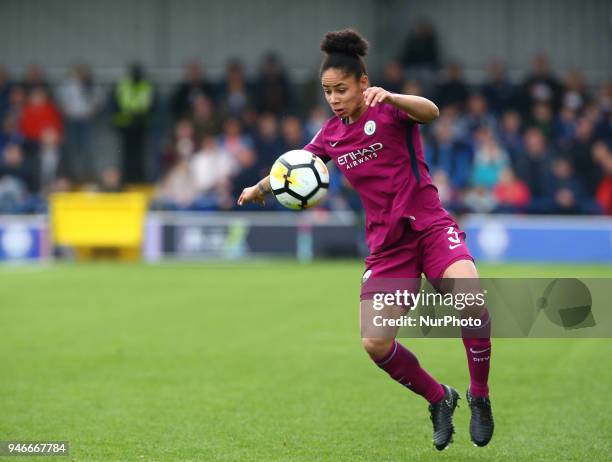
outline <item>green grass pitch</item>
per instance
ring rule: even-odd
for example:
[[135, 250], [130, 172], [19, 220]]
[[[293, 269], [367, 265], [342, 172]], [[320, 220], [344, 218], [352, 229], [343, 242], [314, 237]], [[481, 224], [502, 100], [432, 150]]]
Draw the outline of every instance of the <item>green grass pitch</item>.
[[[431, 445], [431, 426], [425, 401], [396, 384], [370, 362], [361, 348], [358, 327], [358, 294], [362, 265], [356, 262], [299, 264], [288, 262], [265, 261], [235, 264], [60, 265], [43, 268], [0, 268], [0, 440], [68, 440], [72, 446], [69, 460], [88, 461], [440, 461], [585, 461], [603, 461], [612, 459], [612, 401], [608, 398], [612, 383], [612, 340], [494, 340], [491, 386], [496, 422], [496, 435], [488, 448], [476, 448], [469, 442], [468, 425], [469, 410], [463, 398], [457, 411], [455, 443], [440, 454]], [[469, 378], [461, 340], [402, 340], [436, 378], [465, 392]], [[612, 266], [514, 265], [480, 266], [481, 276], [553, 276], [612, 277]]]

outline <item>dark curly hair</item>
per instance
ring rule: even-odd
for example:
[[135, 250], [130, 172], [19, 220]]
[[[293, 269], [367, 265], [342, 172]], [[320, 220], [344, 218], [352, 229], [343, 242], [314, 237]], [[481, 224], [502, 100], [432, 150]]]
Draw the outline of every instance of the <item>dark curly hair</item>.
[[339, 69], [350, 75], [354, 75], [357, 80], [363, 75], [367, 75], [367, 70], [364, 62], [362, 58], [366, 55], [369, 44], [361, 34], [355, 30], [351, 29], [338, 30], [326, 33], [321, 42], [320, 48], [326, 54], [321, 64], [319, 76], [321, 76], [327, 69], [332, 68]]

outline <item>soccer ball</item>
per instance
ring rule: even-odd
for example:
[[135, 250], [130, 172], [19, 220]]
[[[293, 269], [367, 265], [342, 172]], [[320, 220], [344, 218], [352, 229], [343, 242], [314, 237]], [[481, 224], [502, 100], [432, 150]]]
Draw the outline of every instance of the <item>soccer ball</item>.
[[319, 157], [305, 150], [293, 150], [287, 152], [279, 157], [272, 166], [270, 174], [270, 183], [274, 194], [279, 202], [284, 206], [291, 209], [298, 210], [312, 207], [318, 204], [326, 194], [329, 186], [329, 173], [325, 164]]

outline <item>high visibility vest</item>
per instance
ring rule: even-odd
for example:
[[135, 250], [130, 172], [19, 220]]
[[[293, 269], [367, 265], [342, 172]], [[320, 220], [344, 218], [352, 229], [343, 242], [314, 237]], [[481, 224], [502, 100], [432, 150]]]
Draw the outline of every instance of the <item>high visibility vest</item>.
[[150, 82], [146, 81], [134, 82], [129, 79], [123, 79], [117, 86], [115, 96], [120, 111], [114, 115], [113, 119], [116, 124], [120, 126], [125, 126], [132, 122], [133, 116], [137, 115], [144, 114], [151, 108], [153, 100], [153, 87]]

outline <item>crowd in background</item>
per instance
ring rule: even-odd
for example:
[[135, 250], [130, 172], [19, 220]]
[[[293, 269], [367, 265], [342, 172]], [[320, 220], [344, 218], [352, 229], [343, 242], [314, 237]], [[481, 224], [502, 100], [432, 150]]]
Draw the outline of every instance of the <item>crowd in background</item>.
[[[40, 67], [32, 66], [23, 77], [11, 76], [0, 68], [0, 213], [44, 213], [49, 193], [82, 189], [117, 192], [132, 184], [152, 184], [152, 208], [160, 210], [233, 210], [240, 191], [266, 175], [276, 157], [287, 150], [303, 148], [330, 115], [314, 78], [311, 85], [295, 85], [277, 55], [267, 54], [251, 80], [239, 60], [230, 61], [223, 79], [211, 82], [195, 60], [186, 67], [184, 80], [164, 96], [140, 64], [131, 64], [126, 76], [107, 89], [96, 84], [89, 68], [82, 64], [76, 65], [65, 80], [51, 84]], [[394, 92], [427, 96], [441, 108], [439, 120], [421, 128], [431, 175], [445, 207], [455, 212], [589, 214], [612, 214], [612, 81], [588, 88], [578, 69], [558, 78], [544, 54], [537, 54], [521, 81], [511, 81], [501, 61], [491, 61], [485, 80], [476, 85], [466, 83], [459, 62], [449, 62], [442, 67], [436, 36], [430, 26], [423, 22], [407, 39], [397, 59], [386, 63], [380, 75], [371, 75], [372, 83]], [[96, 124], [109, 124], [117, 136], [119, 158], [116, 165], [96, 170]], [[330, 209], [361, 209], [355, 193], [341, 176], [333, 173], [329, 197], [324, 206]], [[279, 209], [275, 201], [268, 201], [266, 209]]]

